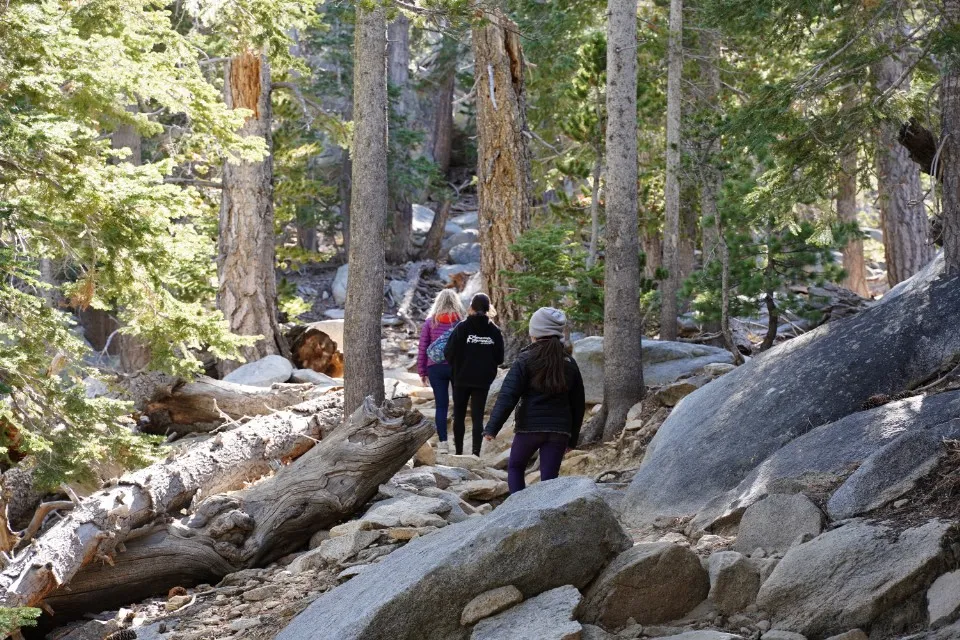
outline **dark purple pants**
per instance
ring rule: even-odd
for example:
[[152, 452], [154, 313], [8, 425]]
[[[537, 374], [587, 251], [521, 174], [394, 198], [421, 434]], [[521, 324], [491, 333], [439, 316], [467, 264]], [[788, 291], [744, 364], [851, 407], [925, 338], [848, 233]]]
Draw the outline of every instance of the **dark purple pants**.
[[527, 465], [534, 454], [539, 450], [540, 454], [540, 465], [541, 481], [551, 480], [558, 477], [561, 464], [567, 447], [569, 443], [569, 438], [567, 434], [549, 432], [519, 432], [515, 434], [511, 449], [508, 466], [508, 482], [510, 493], [515, 493], [525, 488], [525, 473]]

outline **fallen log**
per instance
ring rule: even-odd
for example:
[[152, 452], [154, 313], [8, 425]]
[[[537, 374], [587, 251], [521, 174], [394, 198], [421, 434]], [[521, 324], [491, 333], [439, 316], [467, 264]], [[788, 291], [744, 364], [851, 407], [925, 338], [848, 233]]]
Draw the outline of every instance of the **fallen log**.
[[127, 544], [125, 552], [115, 556], [111, 565], [91, 563], [69, 583], [46, 600], [58, 614], [74, 615], [124, 604], [164, 592], [173, 587], [218, 580], [228, 573], [264, 565], [306, 545], [313, 533], [343, 520], [365, 505], [433, 433], [433, 425], [416, 410], [407, 410], [388, 402], [379, 410], [369, 397], [362, 407], [311, 451], [270, 477], [242, 491], [211, 496], [198, 504], [194, 513]]
[[173, 431], [184, 433], [209, 431], [228, 421], [271, 414], [305, 402], [325, 392], [307, 384], [276, 384], [269, 387], [252, 387], [201, 376], [192, 382], [179, 381], [171, 385], [160, 388], [147, 406], [147, 414], [150, 419], [149, 432], [163, 434]]
[[0, 574], [0, 605], [8, 607], [39, 605], [51, 592], [69, 583], [82, 568], [97, 561], [111, 564], [117, 551], [127, 539], [206, 496], [237, 489], [272, 472], [276, 463], [296, 459], [312, 448], [314, 443], [337, 427], [342, 419], [342, 393], [331, 393], [276, 414], [260, 417], [237, 429], [223, 433], [178, 455], [172, 454], [165, 460], [120, 478], [116, 485], [97, 492], [85, 499], [69, 515], [45, 532], [11, 560]]
[[336, 342], [325, 332], [315, 325], [297, 325], [290, 329], [286, 335], [288, 342], [291, 346], [292, 360], [295, 366], [300, 369], [310, 369], [334, 378], [339, 378], [343, 376], [343, 355]]

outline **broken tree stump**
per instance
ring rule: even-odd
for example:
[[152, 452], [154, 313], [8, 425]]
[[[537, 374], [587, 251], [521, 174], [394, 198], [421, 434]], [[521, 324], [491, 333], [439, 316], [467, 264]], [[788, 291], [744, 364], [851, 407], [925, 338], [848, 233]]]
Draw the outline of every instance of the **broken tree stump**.
[[127, 544], [125, 552], [114, 556], [112, 565], [92, 563], [46, 601], [56, 612], [71, 615], [122, 605], [166, 591], [173, 586], [212, 582], [241, 569], [261, 566], [305, 546], [314, 532], [340, 522], [367, 504], [376, 494], [380, 485], [388, 481], [433, 433], [433, 425], [418, 412], [387, 403], [378, 409], [369, 396], [363, 405], [316, 447], [272, 476], [242, 491], [210, 496], [199, 503], [192, 514]]
[[241, 427], [221, 434], [178, 455], [173, 453], [165, 460], [138, 471], [124, 475], [115, 486], [97, 492], [82, 501], [77, 508], [14, 557], [0, 573], [0, 607], [36, 606], [55, 590], [68, 584], [83, 567], [96, 563], [109, 565], [124, 541], [139, 535], [199, 498], [237, 489], [272, 472], [277, 462], [296, 459], [312, 448], [314, 443], [339, 425], [342, 419], [342, 393], [331, 393], [276, 414], [260, 417]]
[[290, 329], [286, 336], [292, 352], [292, 361], [297, 369], [310, 369], [334, 378], [341, 378], [343, 374], [343, 355], [337, 343], [330, 336], [315, 325], [297, 325]]

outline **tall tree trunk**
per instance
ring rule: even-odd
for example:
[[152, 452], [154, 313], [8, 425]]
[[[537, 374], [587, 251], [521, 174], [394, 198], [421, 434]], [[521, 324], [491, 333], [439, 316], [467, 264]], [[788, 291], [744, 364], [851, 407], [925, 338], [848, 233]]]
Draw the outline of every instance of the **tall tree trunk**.
[[663, 256], [667, 276], [661, 286], [661, 303], [660, 336], [664, 341], [677, 339], [678, 294], [680, 285], [680, 190], [679, 175], [681, 159], [681, 116], [683, 56], [682, 52], [683, 0], [671, 0], [669, 28], [667, 99], [666, 146], [665, 222]]
[[[701, 222], [702, 262], [704, 270], [712, 263], [721, 262], [721, 270], [725, 267], [720, 245], [723, 240], [720, 234], [720, 224], [717, 200], [722, 182], [720, 173], [715, 164], [715, 156], [718, 145], [716, 139], [712, 138], [703, 142], [702, 155], [699, 169]], [[711, 30], [707, 29], [700, 33], [700, 59], [699, 66], [702, 100], [705, 109], [718, 109], [721, 84], [718, 63], [721, 55], [719, 38]], [[723, 318], [726, 309], [721, 308], [721, 321], [708, 322], [704, 329], [709, 332], [720, 332], [723, 336]], [[721, 273], [721, 288], [726, 286]], [[725, 298], [722, 290], [721, 297], [722, 305]]]
[[531, 183], [527, 144], [526, 103], [524, 79], [525, 65], [517, 26], [497, 8], [490, 13], [485, 21], [474, 28], [473, 35], [477, 97], [476, 101], [478, 144], [477, 170], [479, 199], [480, 241], [482, 248], [481, 266], [485, 287], [499, 315], [505, 338], [507, 360], [513, 360], [525, 341], [517, 328], [523, 321], [522, 310], [516, 302], [508, 300], [509, 289], [503, 273], [522, 271], [522, 263], [509, 249], [529, 227], [530, 217]]
[[[857, 224], [857, 151], [855, 147], [844, 152], [841, 161], [841, 170], [838, 176], [838, 189], [836, 199], [837, 214], [841, 222], [851, 224]], [[866, 283], [866, 277], [862, 238], [857, 237], [849, 240], [842, 250], [843, 256], [843, 266], [846, 273], [843, 285], [855, 293], [863, 297], [869, 297], [870, 293]]]
[[638, 321], [639, 294], [638, 199], [637, 185], [638, 175], [636, 77], [637, 73], [636, 34], [637, 4], [634, 0], [608, 0], [607, 95], [607, 111], [608, 117], [606, 138], [607, 160], [605, 199], [606, 205], [606, 232], [604, 306], [604, 417], [603, 440], [613, 439], [622, 429], [629, 409], [643, 398], [644, 390], [641, 362], [641, 327]]
[[339, 186], [339, 194], [341, 213], [342, 241], [343, 241], [342, 247], [344, 256], [349, 256], [350, 234], [350, 215], [352, 195], [352, 178], [353, 164], [351, 155], [349, 149], [344, 149], [343, 153]]
[[[933, 259], [935, 251], [928, 238], [929, 226], [924, 205], [919, 167], [911, 160], [908, 150], [898, 142], [900, 124], [891, 120], [886, 120], [881, 123], [878, 133], [879, 144], [876, 153], [877, 182], [888, 284], [892, 287], [914, 275]], [[876, 64], [873, 69], [875, 88], [878, 93], [886, 92], [897, 82], [904, 72], [905, 64], [899, 53], [893, 53]], [[909, 89], [909, 79], [900, 84], [903, 89]]]
[[344, 328], [345, 386], [344, 414], [349, 415], [362, 405], [366, 396], [372, 395], [378, 404], [384, 400], [384, 385], [381, 346], [381, 319], [383, 306], [384, 262], [384, 241], [388, 201], [387, 164], [388, 107], [387, 100], [385, 10], [381, 5], [369, 10], [359, 5], [355, 41], [353, 173], [350, 227], [349, 270]]
[[[857, 148], [853, 144], [850, 148], [843, 150], [841, 158], [841, 169], [837, 178], [838, 182], [836, 205], [838, 217], [841, 222], [857, 225]], [[870, 293], [867, 286], [862, 238], [857, 237], [849, 240], [843, 249], [843, 265], [846, 275], [843, 286], [863, 297], [869, 297]], [[857, 85], [850, 84], [844, 91], [843, 106], [847, 109], [853, 108], [857, 100]]]
[[[224, 166], [219, 226], [218, 283], [217, 303], [233, 332], [242, 335], [263, 336], [254, 346], [242, 349], [241, 353], [248, 362], [268, 355], [285, 353], [286, 348], [278, 323], [277, 297], [275, 267], [275, 243], [273, 197], [273, 158], [269, 155], [258, 161], [227, 162]], [[265, 56], [248, 51], [230, 59], [226, 65], [224, 91], [227, 106], [233, 109], [242, 108], [251, 111], [241, 130], [241, 135], [262, 137], [266, 142], [268, 151], [272, 150], [271, 126], [271, 81], [269, 64]], [[219, 368], [222, 376], [241, 365], [236, 361], [222, 361]]]
[[[947, 274], [960, 274], [960, 55], [954, 49], [951, 55], [946, 56], [942, 63], [940, 96], [941, 118], [941, 150], [943, 202], [943, 243]], [[943, 11], [941, 15], [941, 29], [947, 33], [956, 33], [960, 26], [960, 0], [943, 0]]]
[[602, 154], [602, 150], [598, 145], [595, 149], [595, 160], [592, 175], [591, 204], [591, 231], [589, 245], [589, 250], [586, 264], [588, 268], [592, 268], [596, 263], [598, 251], [598, 243], [600, 231], [600, 218], [599, 193], [603, 159]]
[[[442, 176], [446, 176], [449, 170], [452, 150], [453, 130], [453, 102], [455, 87], [455, 74], [456, 70], [455, 59], [444, 67], [444, 74], [437, 88], [436, 109], [432, 138], [432, 156]], [[445, 42], [451, 39], [449, 38], [445, 38]]]
[[[410, 58], [409, 39], [410, 24], [408, 19], [402, 12], [388, 25], [387, 64], [387, 84], [397, 92], [396, 98], [391, 105], [395, 118], [389, 122], [401, 127], [408, 127], [414, 116], [415, 104], [409, 84], [409, 62]], [[393, 263], [402, 263], [409, 259], [412, 248], [412, 204], [404, 186], [394, 178], [390, 185], [388, 212], [389, 216], [388, 245], [386, 254], [387, 260]], [[394, 158], [401, 162], [407, 162], [411, 156], [408, 149], [394, 149]], [[390, 172], [391, 177], [395, 178], [398, 172], [398, 167], [391, 167]]]
[[[115, 339], [120, 361], [120, 370], [126, 373], [133, 373], [144, 369], [150, 364], [151, 354], [149, 349], [141, 340], [134, 336], [118, 333]], [[142, 141], [139, 131], [131, 125], [122, 125], [112, 135], [111, 144], [114, 149], [128, 149], [131, 153], [123, 160], [139, 167], [142, 163]], [[127, 108], [134, 113], [138, 107], [132, 106]]]

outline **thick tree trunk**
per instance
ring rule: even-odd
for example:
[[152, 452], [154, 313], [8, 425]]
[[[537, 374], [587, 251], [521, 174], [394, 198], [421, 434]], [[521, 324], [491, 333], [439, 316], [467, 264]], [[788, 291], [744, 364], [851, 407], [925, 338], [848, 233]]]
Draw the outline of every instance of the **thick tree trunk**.
[[[943, 204], [943, 245], [946, 264], [946, 272], [953, 275], [960, 274], [960, 55], [954, 50], [951, 55], [946, 56], [942, 62], [940, 97], [941, 119], [941, 149]], [[960, 27], [960, 0], [943, 0], [943, 11], [941, 15], [942, 30], [947, 33], [955, 33]]]
[[592, 173], [591, 204], [591, 228], [588, 255], [586, 264], [588, 268], [592, 268], [596, 263], [598, 252], [598, 246], [600, 230], [600, 200], [599, 196], [600, 188], [600, 184], [603, 162], [602, 151], [598, 146], [595, 150], [595, 160]]
[[219, 435], [188, 451], [121, 478], [117, 485], [93, 494], [68, 516], [56, 524], [10, 562], [0, 573], [0, 606], [36, 606], [57, 589], [66, 586], [83, 567], [91, 564], [114, 563], [114, 557], [127, 539], [184, 508], [199, 497], [235, 490], [272, 472], [275, 461], [295, 459], [310, 449], [315, 441], [338, 425], [342, 419], [339, 394], [330, 394], [283, 412], [261, 417], [242, 427]]
[[341, 213], [342, 239], [343, 243], [342, 245], [344, 256], [349, 256], [350, 236], [350, 217], [352, 194], [352, 177], [353, 168], [352, 157], [348, 149], [344, 149], [339, 186], [339, 193]]
[[[242, 349], [241, 353], [247, 361], [254, 361], [271, 354], [283, 354], [286, 350], [278, 324], [275, 258], [272, 157], [268, 156], [259, 161], [226, 162], [224, 166], [219, 227], [219, 245], [218, 266], [219, 286], [217, 301], [232, 331], [236, 334], [263, 337], [252, 347]], [[241, 135], [262, 137], [271, 150], [270, 69], [265, 56], [247, 52], [231, 58], [226, 65], [224, 94], [227, 106], [233, 109], [242, 108], [252, 112], [241, 129]], [[219, 365], [222, 376], [241, 365], [236, 361], [225, 361]]]
[[160, 389], [148, 405], [147, 412], [151, 422], [151, 433], [175, 432], [182, 433], [210, 431], [228, 421], [270, 414], [302, 403], [323, 393], [310, 384], [297, 385], [283, 384], [272, 387], [250, 387], [201, 376], [192, 382], [179, 381], [172, 386]]
[[629, 409], [643, 398], [644, 388], [641, 366], [641, 328], [638, 318], [639, 297], [638, 196], [637, 188], [638, 172], [636, 113], [637, 36], [636, 31], [637, 6], [635, 0], [608, 0], [607, 94], [606, 173], [605, 201], [606, 205], [605, 291], [604, 314], [604, 413], [603, 440], [613, 439], [622, 429]]
[[[455, 89], [456, 71], [455, 59], [444, 66], [444, 72], [437, 89], [436, 107], [431, 146], [433, 159], [442, 175], [446, 176], [450, 167], [453, 135], [454, 131], [453, 122], [453, 102]], [[445, 43], [449, 40], [451, 45], [444, 44], [444, 46], [456, 46], [450, 38], [445, 38]]]
[[384, 242], [388, 201], [387, 164], [388, 106], [387, 101], [385, 9], [381, 6], [369, 10], [360, 5], [358, 9], [355, 41], [353, 173], [350, 227], [349, 274], [345, 310], [344, 343], [345, 414], [350, 414], [360, 406], [366, 397], [372, 395], [379, 404], [384, 399], [383, 370], [381, 348], [381, 323], [385, 269]]
[[525, 341], [517, 327], [523, 324], [522, 311], [518, 303], [506, 299], [510, 291], [503, 273], [520, 271], [524, 266], [509, 249], [530, 226], [531, 183], [529, 159], [527, 147], [526, 101], [524, 80], [525, 64], [517, 26], [505, 16], [500, 9], [496, 9], [472, 31], [475, 63], [478, 146], [477, 174], [478, 178], [481, 260], [484, 285], [499, 315], [498, 319], [504, 332], [508, 362], [514, 358]]
[[[888, 284], [892, 287], [914, 275], [933, 259], [935, 253], [933, 245], [928, 238], [929, 225], [925, 209], [919, 169], [909, 156], [909, 152], [898, 141], [900, 127], [895, 121], [886, 120], [881, 123], [878, 133], [878, 145], [876, 153], [877, 182]], [[899, 54], [893, 53], [882, 60], [873, 67], [875, 90], [881, 94], [893, 87], [903, 74], [905, 65]], [[908, 80], [900, 84], [902, 89], [908, 90], [910, 84]]]
[[[416, 102], [409, 84], [409, 64], [410, 58], [409, 37], [410, 25], [409, 20], [402, 12], [388, 26], [387, 57], [387, 83], [397, 94], [391, 105], [395, 116], [389, 124], [404, 127], [410, 127], [416, 116]], [[386, 254], [386, 261], [400, 265], [409, 259], [412, 251], [412, 207], [406, 187], [396, 180], [397, 167], [390, 167], [391, 180], [388, 210], [389, 214], [388, 243]], [[407, 162], [410, 157], [410, 149], [394, 149], [394, 155], [399, 162]]]
[[[843, 152], [841, 160], [841, 171], [837, 178], [838, 184], [836, 203], [838, 217], [841, 222], [851, 224], [857, 224], [857, 164], [856, 147]], [[863, 248], [863, 240], [859, 237], [849, 240], [842, 250], [843, 256], [843, 265], [846, 275], [843, 284], [846, 288], [863, 297], [870, 297], [870, 293], [866, 283], [866, 278]]]
[[376, 494], [380, 485], [388, 481], [433, 433], [433, 425], [418, 412], [387, 408], [378, 410], [369, 399], [342, 426], [337, 428], [311, 451], [270, 478], [241, 491], [211, 496], [198, 504], [194, 513], [126, 546], [128, 550], [115, 558], [114, 567], [93, 563], [47, 601], [55, 610], [67, 613], [99, 610], [160, 593], [174, 586], [215, 581], [239, 569], [259, 567], [305, 546], [313, 533], [345, 519], [368, 503]]
[[683, 0], [671, 0], [670, 7], [668, 58], [666, 146], [665, 218], [663, 258], [667, 276], [661, 285], [660, 337], [664, 340], [676, 340], [678, 328], [678, 297], [681, 276], [680, 251], [680, 186], [679, 177], [681, 158], [681, 116], [683, 55], [682, 50]]

